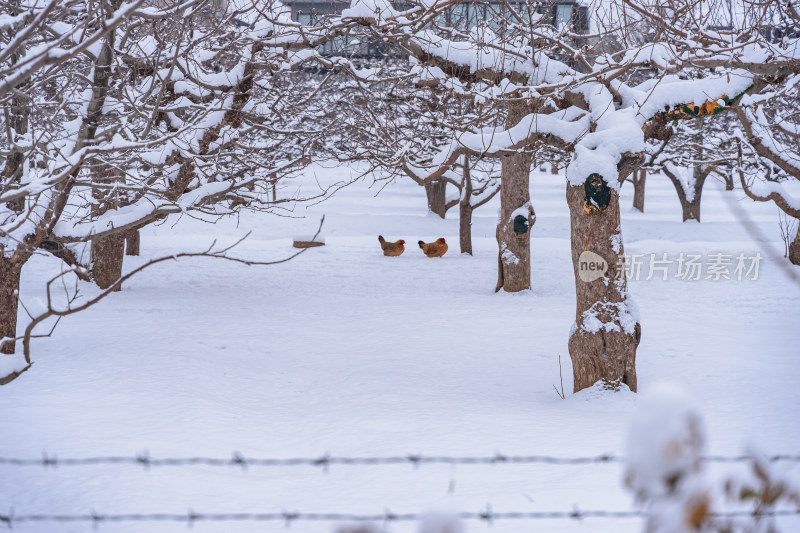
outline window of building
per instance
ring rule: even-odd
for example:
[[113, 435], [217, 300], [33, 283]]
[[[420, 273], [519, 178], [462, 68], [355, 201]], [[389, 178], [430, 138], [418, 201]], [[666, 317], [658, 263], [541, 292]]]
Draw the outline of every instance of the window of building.
[[561, 30], [569, 27], [571, 23], [572, 6], [570, 5], [559, 4], [557, 7], [555, 25], [557, 29]]

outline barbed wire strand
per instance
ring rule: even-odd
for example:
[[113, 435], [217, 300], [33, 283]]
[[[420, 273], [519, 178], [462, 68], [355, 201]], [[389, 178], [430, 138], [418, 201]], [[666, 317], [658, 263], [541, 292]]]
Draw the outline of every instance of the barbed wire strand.
[[[425, 514], [384, 512], [373, 514], [315, 513], [291, 512], [287, 511], [267, 513], [199, 513], [190, 510], [185, 514], [167, 513], [139, 514], [135, 513], [113, 514], [99, 514], [94, 511], [86, 514], [42, 514], [14, 515], [13, 511], [6, 515], [0, 515], [0, 521], [10, 528], [14, 523], [33, 522], [91, 522], [96, 525], [103, 522], [181, 522], [190, 525], [195, 522], [259, 521], [264, 522], [282, 521], [288, 525], [297, 521], [349, 522], [401, 522], [418, 521], [425, 518]], [[501, 520], [580, 520], [592, 518], [641, 518], [648, 515], [643, 511], [635, 510], [628, 511], [582, 510], [576, 508], [570, 511], [493, 512], [490, 507], [483, 511], [455, 513], [453, 516], [466, 521], [481, 521], [489, 523]], [[783, 517], [800, 515], [800, 509], [794, 510], [767, 510], [757, 514], [762, 517]], [[713, 513], [709, 516], [717, 518], [753, 517], [753, 510]]]
[[[251, 466], [306, 466], [327, 468], [334, 465], [359, 465], [366, 466], [408, 464], [416, 467], [429, 464], [464, 465], [535, 464], [566, 465], [576, 465], [606, 463], [623, 463], [625, 458], [611, 454], [583, 457], [562, 457], [538, 455], [524, 456], [511, 456], [498, 453], [492, 456], [429, 456], [414, 454], [402, 456], [372, 457], [349, 457], [324, 455], [317, 458], [300, 457], [292, 458], [264, 458], [246, 457], [236, 452], [229, 458], [203, 457], [199, 456], [176, 458], [153, 458], [146, 452], [135, 456], [115, 456], [72, 458], [60, 458], [56, 455], [43, 454], [41, 458], [31, 459], [0, 457], [0, 466], [38, 466], [55, 468], [61, 466], [81, 466], [123, 464], [141, 465], [145, 468], [167, 466], [204, 466], [225, 467], [236, 466], [244, 468]], [[703, 462], [714, 463], [738, 463], [752, 461], [753, 457], [748, 455], [732, 456], [711, 455], [703, 457]], [[786, 461], [791, 462], [800, 462], [800, 454], [778, 454], [764, 457], [770, 462]]]

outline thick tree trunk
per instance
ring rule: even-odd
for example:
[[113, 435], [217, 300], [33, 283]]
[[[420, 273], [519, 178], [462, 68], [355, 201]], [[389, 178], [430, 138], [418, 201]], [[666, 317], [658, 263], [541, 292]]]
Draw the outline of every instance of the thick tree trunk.
[[[641, 330], [635, 307], [628, 294], [624, 264], [620, 258], [624, 256], [620, 226], [619, 194], [612, 190], [610, 202], [605, 210], [587, 212], [584, 208], [585, 187], [568, 184], [566, 193], [571, 219], [571, 246], [576, 288], [576, 318], [568, 343], [574, 376], [574, 392], [590, 387], [601, 379], [612, 388], [624, 383], [633, 391], [638, 390], [635, 363]], [[604, 274], [601, 266], [604, 261], [606, 268]]]
[[140, 253], [140, 232], [137, 230], [133, 230], [126, 233], [125, 238], [125, 254], [129, 256], [138, 256]]
[[645, 188], [646, 170], [640, 168], [638, 171], [634, 171], [631, 177], [631, 181], [634, 187], [633, 207], [641, 212], [644, 212]]
[[693, 170], [694, 179], [693, 190], [693, 198], [689, 199], [679, 178], [664, 168], [664, 172], [672, 182], [676, 190], [682, 209], [682, 221], [693, 220], [700, 222], [701, 205], [702, 191], [704, 183], [709, 173], [697, 167]]
[[793, 241], [789, 246], [788, 255], [790, 262], [795, 265], [800, 265], [800, 223], [799, 221], [797, 231], [795, 237]]
[[426, 182], [425, 187], [429, 210], [442, 218], [445, 218], [446, 212], [446, 181], [443, 179]]
[[682, 221], [685, 222], [688, 220], [695, 220], [700, 223], [700, 197], [698, 194], [692, 202], [682, 202]]
[[[106, 289], [116, 282], [122, 275], [122, 270], [124, 253], [125, 237], [123, 233], [116, 233], [108, 236], [99, 238], [94, 240], [91, 245], [92, 257], [92, 270], [94, 279], [97, 285], [102, 289]], [[118, 286], [113, 290], [118, 292], [122, 288]]]
[[[18, 296], [20, 284], [21, 264], [4, 255], [0, 255], [0, 339], [7, 338], [12, 339], [16, 337], [18, 302]], [[0, 341], [0, 353], [5, 354], [13, 354], [15, 351], [15, 341], [5, 342]]]
[[[524, 152], [508, 156], [501, 156], [501, 209], [496, 234], [499, 249], [498, 256], [498, 280], [495, 291], [517, 292], [531, 288], [530, 269], [530, 244], [531, 230], [535, 220], [535, 214], [530, 201], [529, 178], [533, 158], [530, 153]], [[528, 112], [527, 106], [520, 102], [510, 102], [506, 127], [514, 127]], [[514, 222], [517, 217], [524, 217], [524, 228]]]

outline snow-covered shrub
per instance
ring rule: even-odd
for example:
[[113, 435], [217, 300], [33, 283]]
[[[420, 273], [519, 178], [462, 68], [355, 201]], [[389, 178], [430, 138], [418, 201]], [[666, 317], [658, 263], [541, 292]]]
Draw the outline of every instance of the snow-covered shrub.
[[707, 520], [710, 506], [710, 494], [704, 479], [701, 460], [705, 447], [705, 431], [702, 416], [679, 387], [670, 385], [659, 385], [643, 396], [631, 422], [627, 444], [627, 462], [625, 472], [625, 484], [634, 494], [636, 499], [648, 512], [645, 529], [646, 533], [677, 533], [702, 531]]
[[800, 493], [767, 457], [750, 451], [750, 470], [745, 474], [727, 473], [719, 490], [712, 491], [713, 485], [704, 472], [705, 434], [703, 417], [681, 389], [671, 385], [660, 385], [642, 397], [629, 428], [624, 484], [633, 492], [637, 502], [646, 512], [645, 533], [776, 533], [780, 531], [775, 515], [777, 510], [800, 511]]
[[744, 475], [729, 476], [724, 485], [724, 494], [729, 503], [735, 506], [746, 505], [750, 513], [744, 518], [719, 518], [714, 525], [714, 531], [721, 533], [778, 533], [780, 529], [772, 513], [780, 507], [785, 507], [787, 503], [800, 511], [800, 490], [792, 486], [788, 478], [762, 454], [752, 451], [748, 453], [750, 457], [750, 470]]

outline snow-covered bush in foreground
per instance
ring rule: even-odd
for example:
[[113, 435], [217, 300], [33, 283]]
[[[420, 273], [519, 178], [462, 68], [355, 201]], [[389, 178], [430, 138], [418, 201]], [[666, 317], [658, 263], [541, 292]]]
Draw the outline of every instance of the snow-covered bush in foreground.
[[[728, 473], [720, 490], [715, 490], [715, 486], [704, 469], [703, 457], [706, 445], [705, 427], [702, 415], [679, 387], [671, 385], [659, 385], [643, 396], [630, 425], [627, 441], [627, 456], [624, 478], [625, 486], [632, 491], [636, 500], [646, 511], [644, 533], [679, 533], [702, 532], [729, 533], [769, 533], [779, 531], [775, 521], [775, 510], [782, 504], [800, 505], [800, 495], [766, 458], [756, 453], [749, 453], [751, 472], [746, 475]], [[722, 499], [727, 501], [723, 512]]]
[[686, 531], [698, 531], [708, 512], [710, 502], [708, 490], [704, 483], [701, 459], [705, 448], [705, 432], [702, 417], [682, 392], [678, 388], [662, 385], [643, 397], [629, 428], [625, 484], [634, 494], [637, 501], [648, 507], [649, 513], [646, 529], [649, 533], [676, 533]]

